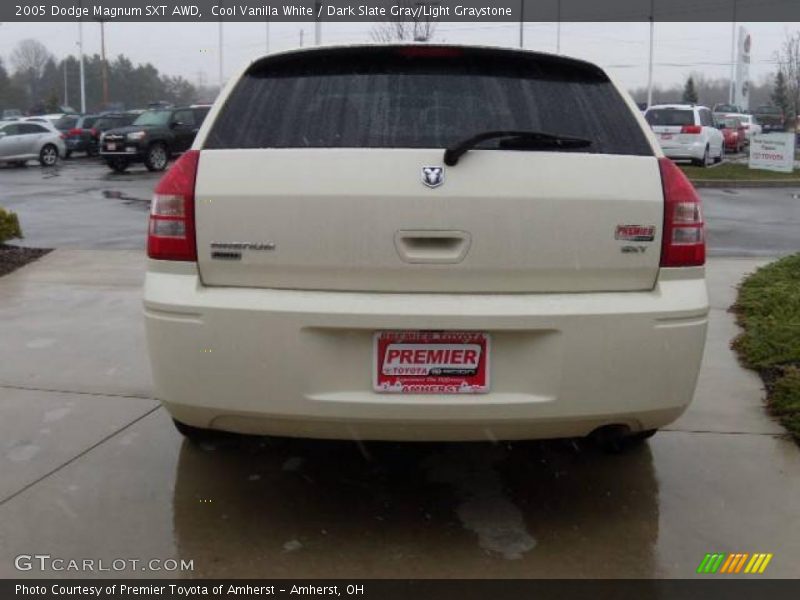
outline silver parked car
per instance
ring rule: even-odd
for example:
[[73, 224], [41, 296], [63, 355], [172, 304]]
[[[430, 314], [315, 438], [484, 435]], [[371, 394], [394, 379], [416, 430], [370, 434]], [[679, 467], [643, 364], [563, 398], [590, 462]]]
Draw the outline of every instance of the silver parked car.
[[53, 127], [42, 123], [13, 121], [15, 122], [0, 123], [0, 163], [9, 163], [23, 165], [32, 159], [38, 159], [42, 166], [54, 166], [60, 157], [64, 157], [66, 150], [62, 134]]

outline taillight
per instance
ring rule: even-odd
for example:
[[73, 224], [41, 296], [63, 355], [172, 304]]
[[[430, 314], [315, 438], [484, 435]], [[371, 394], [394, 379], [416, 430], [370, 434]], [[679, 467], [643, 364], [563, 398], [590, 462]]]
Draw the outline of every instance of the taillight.
[[695, 125], [684, 125], [681, 130], [681, 134], [700, 134], [702, 131], [702, 127]]
[[197, 261], [194, 215], [194, 190], [200, 151], [190, 150], [183, 154], [180, 158], [161, 179], [155, 189], [151, 207], [148, 230], [148, 255], [151, 259], [181, 261]]
[[91, 136], [93, 137], [97, 137], [98, 133], [98, 132], [95, 128], [91, 128], [89, 131]]
[[660, 158], [659, 163], [664, 196], [664, 220], [661, 263], [661, 267], [675, 267], [698, 266], [705, 264], [705, 231], [700, 198], [693, 186], [683, 172], [669, 158]]
[[68, 131], [68, 135], [71, 136], [79, 136], [81, 135], [83, 130], [80, 128], [73, 128]]

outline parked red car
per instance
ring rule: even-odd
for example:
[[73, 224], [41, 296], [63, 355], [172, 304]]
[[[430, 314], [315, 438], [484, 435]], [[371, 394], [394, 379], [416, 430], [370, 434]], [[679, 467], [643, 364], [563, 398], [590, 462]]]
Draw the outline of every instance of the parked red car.
[[746, 134], [746, 130], [741, 120], [736, 117], [725, 117], [719, 121], [720, 130], [723, 134], [725, 147], [726, 151], [735, 152], [742, 152], [747, 141]]

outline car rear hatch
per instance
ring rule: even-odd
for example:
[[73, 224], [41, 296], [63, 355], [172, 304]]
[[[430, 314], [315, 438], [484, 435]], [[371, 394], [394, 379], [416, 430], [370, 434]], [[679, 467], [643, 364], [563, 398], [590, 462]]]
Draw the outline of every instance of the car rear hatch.
[[697, 135], [701, 133], [702, 129], [699, 125], [695, 125], [694, 111], [689, 109], [669, 108], [656, 108], [646, 112], [646, 119], [656, 135], [662, 147], [667, 148], [690, 144], [697, 139]]
[[[500, 50], [401, 46], [316, 50], [272, 56], [253, 64], [227, 98], [201, 145], [195, 192], [198, 264], [204, 286], [402, 292], [573, 292], [652, 289], [658, 272], [663, 195], [657, 159], [633, 113], [602, 71], [587, 63], [553, 56]], [[506, 148], [500, 140], [488, 140], [465, 154], [455, 166], [444, 166], [444, 149], [486, 130], [535, 130], [590, 139], [588, 148], [556, 148], [551, 144]]]

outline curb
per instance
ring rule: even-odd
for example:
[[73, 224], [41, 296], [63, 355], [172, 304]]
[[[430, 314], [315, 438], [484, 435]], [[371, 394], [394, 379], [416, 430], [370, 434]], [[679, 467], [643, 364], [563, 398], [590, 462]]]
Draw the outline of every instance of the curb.
[[690, 179], [691, 183], [697, 188], [791, 188], [793, 187], [800, 188], [800, 179], [755, 180], [704, 180]]

